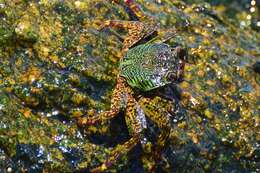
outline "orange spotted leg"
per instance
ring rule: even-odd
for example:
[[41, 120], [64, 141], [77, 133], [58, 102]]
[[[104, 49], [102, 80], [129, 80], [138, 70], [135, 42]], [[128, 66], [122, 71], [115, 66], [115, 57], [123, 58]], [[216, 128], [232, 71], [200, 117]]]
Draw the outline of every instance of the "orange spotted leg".
[[[101, 165], [91, 170], [92, 173], [95, 173], [102, 172], [108, 169], [116, 163], [121, 157], [129, 152], [133, 147], [137, 145], [140, 140], [142, 128], [145, 126], [144, 118], [144, 114], [135, 99], [132, 97], [131, 92], [128, 92], [128, 100], [126, 112], [126, 117], [125, 117], [127, 125], [128, 125], [131, 138], [127, 141], [121, 145], [122, 144], [117, 145], [116, 148], [111, 151], [111, 153], [106, 161]], [[131, 87], [127, 89], [131, 90]]]
[[[143, 11], [138, 3], [137, 3], [133, 0], [124, 0], [124, 4], [136, 15], [136, 18], [137, 16], [139, 20], [154, 20], [154, 18], [148, 15], [144, 12]], [[110, 0], [115, 3], [120, 4], [119, 0]]]
[[163, 108], [159, 106], [155, 103], [149, 98], [145, 98], [143, 97], [138, 101], [141, 107], [144, 111], [145, 115], [152, 120], [153, 123], [154, 121], [161, 131], [161, 132], [157, 140], [155, 147], [152, 151], [154, 152], [152, 153], [153, 157], [152, 159], [156, 160], [155, 161], [155, 163], [160, 160], [161, 156], [162, 149], [164, 148], [167, 140], [170, 134], [171, 127], [170, 124], [169, 116], [170, 116], [167, 110], [162, 110]]
[[[104, 22], [99, 22], [100, 24], [99, 29], [101, 29], [105, 27], [120, 28], [127, 29], [128, 33], [125, 39], [124, 40], [122, 50], [122, 55], [124, 55], [128, 50], [131, 47], [139, 41], [144, 38], [145, 38], [155, 32], [159, 27], [159, 23], [155, 22], [154, 18], [144, 13], [137, 3], [135, 1], [131, 0], [124, 0], [124, 2], [129, 8], [138, 18], [138, 19], [143, 22], [136, 21], [132, 21], [112, 20], [108, 20]], [[114, 0], [113, 2], [114, 2], [118, 3], [119, 2]]]
[[128, 31], [128, 33], [124, 40], [122, 50], [122, 54], [124, 55], [128, 50], [131, 47], [143, 38], [144, 38], [150, 35], [154, 32], [156, 31], [159, 26], [157, 24], [151, 23], [147, 23], [136, 21], [131, 21], [113, 20], [107, 20], [100, 25], [100, 29], [104, 28], [105, 27], [120, 28], [127, 29]]
[[78, 124], [81, 125], [92, 125], [99, 122], [103, 122], [116, 116], [120, 111], [121, 110], [126, 108], [127, 100], [127, 95], [125, 90], [126, 84], [125, 79], [119, 77], [117, 81], [117, 83], [112, 95], [111, 104], [111, 109], [107, 111], [102, 112], [99, 114], [95, 116], [91, 117], [82, 117], [78, 118]]

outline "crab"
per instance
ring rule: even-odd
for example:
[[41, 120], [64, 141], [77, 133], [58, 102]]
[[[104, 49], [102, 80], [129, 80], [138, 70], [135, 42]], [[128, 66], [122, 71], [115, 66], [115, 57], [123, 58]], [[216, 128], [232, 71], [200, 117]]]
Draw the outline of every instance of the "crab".
[[[82, 126], [87, 125], [94, 125], [111, 119], [118, 115], [121, 111], [125, 111], [125, 118], [131, 138], [123, 144], [118, 144], [112, 151], [105, 162], [90, 171], [91, 172], [102, 172], [107, 170], [119, 160], [123, 155], [128, 153], [131, 149], [139, 143], [146, 148], [147, 141], [142, 132], [147, 128], [146, 118], [148, 118], [158, 126], [161, 132], [157, 139], [156, 148], [153, 153], [154, 157], [158, 157], [159, 151], [163, 148], [168, 137], [171, 129], [170, 125], [169, 114], [166, 108], [161, 107], [157, 96], [157, 103], [151, 97], [143, 97], [135, 93], [136, 89], [142, 93], [149, 92], [181, 80], [184, 74], [185, 59], [187, 58], [187, 51], [181, 47], [172, 47], [164, 42], [171, 37], [167, 36], [159, 42], [152, 43], [152, 40], [144, 42], [148, 37], [155, 35], [159, 27], [159, 25], [154, 18], [144, 13], [137, 3], [132, 0], [124, 0], [124, 4], [129, 8], [138, 19], [138, 21], [132, 21], [110, 20], [105, 21], [100, 24], [100, 29], [108, 27], [128, 29], [128, 33], [123, 42], [122, 53], [122, 58], [120, 59], [119, 72], [115, 87], [112, 94], [111, 105], [110, 110], [104, 111], [94, 116], [79, 117], [78, 124]], [[140, 22], [143, 20], [149, 22]]]

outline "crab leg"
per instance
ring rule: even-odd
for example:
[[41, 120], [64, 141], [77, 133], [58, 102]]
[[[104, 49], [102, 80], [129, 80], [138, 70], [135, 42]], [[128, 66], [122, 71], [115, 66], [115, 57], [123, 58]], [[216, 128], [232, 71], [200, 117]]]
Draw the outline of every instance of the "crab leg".
[[139, 136], [138, 135], [131, 137], [128, 141], [121, 145], [119, 144], [111, 153], [108, 159], [101, 165], [95, 168], [90, 171], [92, 173], [99, 173], [105, 171], [109, 168], [114, 164], [116, 163], [118, 159], [120, 159], [123, 154], [127, 153], [137, 144], [139, 140]]
[[[133, 15], [137, 15], [135, 16], [139, 18], [138, 19], [143, 21], [144, 20], [150, 19], [151, 21], [151, 19], [154, 20], [152, 17], [144, 13], [139, 5], [133, 0], [124, 0], [124, 4], [135, 14]], [[119, 0], [112, 0], [112, 2], [119, 4]]]
[[[170, 123], [168, 118], [168, 114], [169, 114], [166, 110], [164, 111], [161, 110], [161, 107], [159, 107], [148, 98], [141, 98], [139, 101], [140, 106], [142, 107], [147, 117], [149, 117], [152, 121], [156, 123], [156, 124], [161, 130], [162, 131], [157, 140], [156, 148], [155, 148], [154, 153], [154, 157], [158, 160], [160, 156], [160, 153], [166, 142], [170, 133], [171, 127], [170, 128]], [[165, 113], [162, 113], [163, 112]]]
[[[147, 22], [132, 21], [112, 20], [108, 20], [104, 22], [98, 22], [99, 28], [99, 29], [103, 29], [105, 27], [120, 28], [127, 29], [128, 33], [125, 39], [124, 40], [122, 50], [122, 55], [124, 55], [128, 50], [131, 47], [143, 38], [147, 37], [153, 33], [159, 28], [159, 23], [155, 22], [154, 18], [144, 13], [141, 9], [137, 3], [132, 0], [124, 0], [124, 2], [129, 8], [141, 21], [146, 20]], [[117, 0], [112, 0], [112, 2], [119, 3]]]
[[100, 122], [105, 121], [114, 117], [120, 112], [120, 110], [125, 108], [126, 106], [127, 101], [127, 97], [124, 89], [121, 89], [126, 87], [126, 85], [125, 81], [123, 78], [119, 77], [117, 81], [117, 83], [112, 95], [111, 105], [111, 109], [107, 111], [102, 112], [99, 114], [93, 117], [80, 117], [78, 120], [78, 124], [81, 125], [92, 125], [98, 122]]
[[123, 155], [129, 152], [133, 147], [137, 145], [137, 144], [140, 140], [141, 133], [140, 133], [142, 129], [142, 126], [140, 122], [136, 117], [138, 117], [138, 113], [140, 113], [138, 110], [138, 106], [139, 106], [135, 99], [130, 95], [128, 95], [129, 98], [126, 111], [126, 119], [128, 127], [130, 127], [131, 128], [130, 133], [132, 136], [130, 139], [123, 144], [121, 146], [120, 144], [116, 146], [116, 147], [111, 153], [107, 160], [101, 165], [91, 170], [92, 173], [96, 173], [105, 171], [106, 170], [117, 162], [122, 156]]
[[156, 31], [159, 26], [157, 24], [151, 23], [145, 23], [137, 21], [132, 21], [114, 20], [108, 20], [100, 24], [100, 29], [104, 28], [105, 27], [120, 28], [127, 29], [128, 31], [128, 33], [125, 39], [124, 40], [122, 50], [122, 54], [124, 55], [128, 50], [131, 47], [136, 43], [142, 39]]
[[124, 0], [124, 2], [132, 11], [140, 20], [144, 20], [148, 18], [149, 19], [155, 20], [152, 18], [152, 17], [144, 13], [138, 4], [133, 0]]

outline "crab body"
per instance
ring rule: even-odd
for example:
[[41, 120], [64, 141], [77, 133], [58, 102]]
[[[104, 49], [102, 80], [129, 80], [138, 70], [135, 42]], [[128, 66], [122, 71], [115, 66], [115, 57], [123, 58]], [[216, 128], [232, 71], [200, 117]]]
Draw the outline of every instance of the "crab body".
[[165, 85], [171, 83], [174, 75], [176, 76], [178, 69], [178, 64], [177, 66], [178, 58], [175, 50], [168, 45], [164, 43], [155, 43], [153, 44], [143, 44], [130, 49], [123, 58], [120, 63], [120, 76], [123, 76], [131, 87], [135, 87], [144, 91], [148, 91]]
[[[100, 122], [106, 121], [120, 114], [118, 113], [124, 110], [126, 123], [128, 127], [131, 138], [123, 144], [118, 145], [114, 148], [106, 161], [99, 166], [91, 170], [90, 172], [102, 172], [108, 169], [123, 155], [127, 153], [140, 142], [145, 151], [147, 147], [147, 141], [143, 135], [143, 132], [147, 127], [146, 119], [147, 117], [158, 126], [161, 131], [156, 143], [156, 147], [152, 150], [146, 151], [146, 153], [153, 151], [149, 157], [143, 160], [144, 163], [148, 161], [155, 164], [148, 163], [145, 165], [156, 165], [154, 160], [159, 159], [159, 154], [165, 143], [170, 133], [169, 110], [160, 104], [164, 102], [159, 99], [146, 98], [139, 94], [134, 93], [133, 87], [143, 91], [149, 91], [177, 81], [183, 77], [186, 54], [186, 50], [178, 46], [173, 48], [163, 42], [168, 39], [163, 39], [164, 41], [157, 43], [151, 43], [137, 44], [143, 39], [148, 37], [152, 34], [155, 33], [159, 25], [152, 17], [146, 15], [136, 3], [132, 0], [124, 0], [125, 3], [140, 20], [150, 19], [149, 22], [131, 21], [109, 20], [101, 23], [100, 29], [105, 27], [122, 28], [127, 29], [128, 33], [123, 43], [122, 52], [123, 57], [120, 59], [119, 73], [116, 84], [112, 94], [111, 105], [110, 110], [104, 111], [95, 116], [80, 117], [78, 120], [78, 125], [93, 125]], [[154, 168], [150, 167], [147, 172], [153, 172]], [[172, 106], [172, 101], [169, 102]]]

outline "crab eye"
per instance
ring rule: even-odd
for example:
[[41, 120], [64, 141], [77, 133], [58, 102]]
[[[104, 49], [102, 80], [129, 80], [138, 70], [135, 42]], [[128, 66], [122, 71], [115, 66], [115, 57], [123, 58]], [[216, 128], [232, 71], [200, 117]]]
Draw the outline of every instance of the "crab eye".
[[170, 81], [178, 79], [177, 78], [177, 74], [176, 74], [173, 72], [169, 72], [167, 75], [167, 79]]
[[187, 60], [187, 52], [184, 48], [178, 47], [177, 52], [178, 56], [180, 60], [185, 61]]
[[186, 61], [187, 59], [187, 50], [186, 49], [179, 46], [178, 46], [174, 48], [171, 48], [171, 50], [176, 57], [181, 60]]

